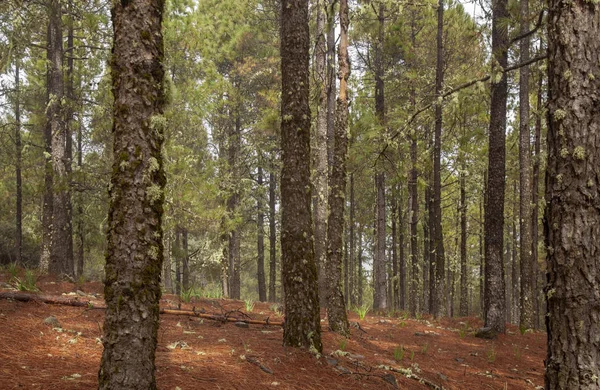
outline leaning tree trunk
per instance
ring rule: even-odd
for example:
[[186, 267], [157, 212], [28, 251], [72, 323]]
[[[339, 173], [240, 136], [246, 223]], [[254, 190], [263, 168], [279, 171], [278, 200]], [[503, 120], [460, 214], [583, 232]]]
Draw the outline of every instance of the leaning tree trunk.
[[600, 112], [599, 108], [600, 82], [600, 3], [596, 1], [568, 2], [551, 0], [549, 5], [548, 32], [549, 55], [548, 78], [549, 87], [548, 144], [548, 164], [546, 178], [546, 212], [545, 229], [548, 252], [547, 295], [548, 313], [546, 320], [548, 335], [548, 350], [545, 379], [546, 389], [600, 389], [600, 254], [600, 194], [599, 190], [600, 164]]
[[343, 247], [345, 199], [347, 176], [346, 167], [348, 148], [348, 109], [347, 84], [350, 72], [350, 66], [348, 56], [348, 28], [349, 20], [347, 0], [340, 0], [340, 7], [339, 11], [341, 35], [338, 51], [339, 65], [339, 76], [340, 83], [336, 109], [334, 141], [334, 163], [331, 169], [331, 174], [329, 182], [329, 215], [327, 223], [327, 260], [326, 264], [327, 296], [327, 311], [329, 327], [332, 331], [345, 336], [349, 336], [349, 327], [346, 310], [345, 299], [341, 289], [342, 277], [342, 253]]
[[507, 75], [501, 70], [506, 69], [508, 61], [508, 26], [506, 21], [509, 16], [507, 8], [508, 0], [492, 0], [493, 11], [492, 26], [492, 63], [491, 108], [489, 132], [488, 167], [487, 200], [485, 211], [484, 233], [485, 241], [485, 301], [484, 326], [498, 333], [505, 333], [505, 288], [503, 258], [504, 208], [505, 174], [505, 140], [507, 93]]
[[[532, 238], [531, 225], [531, 167], [530, 148], [529, 107], [529, 66], [522, 66], [519, 71], [519, 115], [520, 119], [519, 154], [520, 178], [519, 224], [520, 250], [520, 301], [519, 308], [520, 312], [519, 323], [521, 329], [530, 329], [534, 327], [534, 317], [535, 313], [532, 288], [534, 275], [533, 271], [531, 247]], [[529, 32], [529, 0], [520, 0], [520, 30], [521, 34]], [[521, 62], [529, 61], [529, 36], [520, 41], [520, 52]]]
[[113, 112], [114, 158], [110, 194], [104, 293], [107, 306], [104, 324], [103, 353], [98, 377], [100, 389], [156, 389], [154, 360], [159, 322], [159, 302], [161, 295], [160, 276], [164, 254], [162, 222], [165, 178], [161, 152], [166, 121], [163, 115], [165, 100], [163, 84], [164, 72], [163, 64], [164, 54], [161, 26], [164, 4], [163, 0], [130, 0], [121, 2], [113, 2], [112, 14], [114, 37], [111, 71], [114, 100]]
[[311, 116], [309, 104], [309, 41], [308, 0], [283, 0], [281, 10], [281, 35], [280, 46], [282, 81], [281, 122], [281, 144], [282, 156], [281, 197], [282, 215], [281, 228], [282, 272], [285, 300], [285, 321], [283, 341], [286, 346], [301, 347], [322, 351], [319, 306], [317, 271], [314, 255], [311, 210], [310, 166], [305, 162], [310, 161], [310, 140]]

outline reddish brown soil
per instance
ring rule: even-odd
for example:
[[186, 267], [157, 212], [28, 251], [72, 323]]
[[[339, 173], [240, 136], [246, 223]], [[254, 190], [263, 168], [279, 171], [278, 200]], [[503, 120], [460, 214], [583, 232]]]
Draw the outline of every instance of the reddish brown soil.
[[[528, 333], [522, 336], [515, 327], [494, 341], [479, 340], [472, 335], [472, 330], [482, 324], [477, 318], [445, 319], [439, 322], [426, 318], [419, 320], [404, 320], [398, 317], [369, 315], [362, 321], [352, 312], [349, 320], [359, 323], [364, 331], [353, 329], [351, 338], [346, 341], [331, 332], [323, 331], [324, 356], [318, 359], [309, 353], [282, 346], [282, 328], [275, 326], [250, 325], [246, 330], [232, 324], [183, 316], [163, 315], [160, 322], [159, 341], [156, 358], [158, 388], [171, 390], [178, 389], [394, 389], [382, 378], [392, 373], [400, 389], [428, 389], [426, 385], [396, 372], [386, 371], [378, 366], [411, 368], [415, 374], [446, 389], [532, 389], [543, 384], [543, 361], [546, 351], [544, 333]], [[100, 340], [103, 320], [103, 310], [0, 300], [0, 389], [92, 389], [97, 387], [97, 371], [102, 351]], [[218, 314], [237, 309], [245, 310], [243, 301], [199, 299], [180, 307]], [[44, 294], [58, 295], [77, 290], [75, 285], [45, 278], [37, 283]], [[267, 304], [257, 303], [250, 317], [258, 319], [282, 320]], [[50, 314], [57, 318], [64, 330], [58, 331], [43, 323]], [[102, 287], [98, 282], [85, 284], [82, 289], [87, 293], [101, 293]], [[161, 307], [172, 308], [178, 306], [176, 297], [168, 295], [163, 298]], [[349, 352], [351, 356], [335, 356], [333, 361], [330, 354], [337, 350]], [[402, 347], [405, 353], [395, 361], [394, 350]], [[255, 361], [271, 370], [271, 374], [262, 371]], [[0, 282], [7, 282], [7, 276], [0, 273]]]

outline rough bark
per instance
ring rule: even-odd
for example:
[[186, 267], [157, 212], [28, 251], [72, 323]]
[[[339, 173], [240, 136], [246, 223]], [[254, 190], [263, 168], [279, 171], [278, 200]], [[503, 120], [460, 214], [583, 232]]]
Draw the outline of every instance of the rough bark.
[[317, 27], [315, 53], [315, 81], [318, 92], [318, 97], [315, 146], [314, 151], [314, 177], [313, 181], [314, 191], [314, 213], [315, 257], [319, 274], [319, 295], [321, 299], [321, 304], [325, 305], [326, 289], [326, 279], [323, 273], [327, 255], [327, 210], [328, 188], [328, 88], [329, 82], [327, 64], [327, 45], [326, 16], [325, 12], [326, 0], [318, 0], [317, 5]]
[[182, 262], [181, 255], [182, 251], [181, 246], [181, 231], [179, 227], [180, 226], [176, 226], [175, 231], [175, 242], [173, 254], [175, 259], [175, 291], [176, 295], [181, 296], [182, 288], [182, 282], [181, 278], [182, 274], [181, 269]]
[[70, 187], [68, 171], [70, 163], [67, 152], [67, 127], [65, 117], [65, 108], [63, 102], [65, 85], [63, 71], [63, 42], [62, 5], [60, 0], [51, 0], [48, 4], [49, 19], [48, 34], [48, 81], [49, 101], [47, 109], [48, 124], [50, 128], [52, 139], [52, 151], [51, 155], [53, 180], [52, 192], [53, 196], [52, 217], [52, 238], [50, 249], [49, 273], [57, 275], [64, 274], [74, 276], [74, 270], [72, 246], [71, 206]]
[[404, 228], [405, 220], [404, 213], [402, 207], [402, 190], [400, 193], [398, 204], [398, 225], [399, 233], [398, 237], [399, 255], [399, 274], [398, 276], [399, 280], [398, 282], [399, 298], [398, 308], [401, 310], [406, 310], [406, 262], [404, 248]]
[[392, 254], [392, 262], [391, 283], [390, 287], [391, 292], [390, 297], [391, 295], [390, 307], [397, 310], [399, 307], [399, 282], [398, 253], [398, 244], [397, 240], [398, 232], [398, 209], [397, 188], [392, 190], [391, 210], [392, 230], [391, 232], [392, 238], [391, 250]]
[[430, 290], [429, 281], [430, 264], [429, 257], [430, 250], [429, 223], [428, 212], [429, 214], [428, 199], [430, 198], [429, 191], [429, 186], [427, 185], [424, 191], [424, 202], [423, 200], [424, 209], [422, 215], [423, 241], [423, 301], [422, 310], [425, 314], [430, 312], [429, 303], [429, 294]]
[[[340, 0], [339, 14], [340, 18], [340, 43], [338, 48], [339, 70], [338, 77], [340, 82], [336, 108], [334, 152], [333, 154], [334, 162], [329, 180], [329, 215], [327, 223], [327, 261], [326, 265], [327, 273], [327, 311], [329, 327], [332, 331], [345, 336], [349, 336], [349, 327], [344, 296], [342, 292], [342, 254], [344, 242], [345, 202], [347, 175], [348, 131], [348, 108], [347, 85], [350, 72], [350, 66], [348, 54], [348, 29], [349, 25], [348, 4], [347, 0]], [[347, 265], [345, 274], [347, 275]]]
[[511, 245], [507, 250], [511, 260], [510, 264], [511, 268], [511, 283], [507, 283], [508, 288], [507, 289], [507, 307], [513, 308], [513, 312], [511, 316], [511, 310], [507, 310], [507, 322], [511, 323], [516, 322], [517, 318], [520, 318], [520, 296], [519, 263], [517, 245], [518, 247], [517, 224], [517, 185], [516, 181], [513, 181], [513, 201], [511, 225], [512, 226]]
[[[84, 254], [85, 244], [84, 221], [84, 212], [82, 191], [78, 191], [76, 200], [77, 204], [77, 217], [76, 226], [77, 248], [76, 254], [77, 268], [77, 276], [82, 276], [84, 273], [84, 267], [85, 261]], [[77, 128], [77, 166], [79, 172], [83, 172], [83, 123], [80, 122]]]
[[264, 223], [263, 200], [263, 195], [262, 191], [263, 183], [263, 168], [259, 166], [258, 169], [257, 182], [258, 186], [257, 201], [257, 275], [259, 299], [262, 302], [267, 301], [267, 296], [265, 275], [264, 262], [265, 258], [264, 254], [265, 250], [264, 245]]
[[15, 61], [15, 106], [14, 110], [15, 116], [15, 167], [16, 189], [16, 209], [15, 222], [16, 226], [15, 239], [15, 260], [16, 264], [22, 265], [22, 243], [23, 241], [22, 226], [22, 151], [20, 102], [20, 61], [17, 57]]
[[505, 288], [503, 258], [504, 207], [505, 175], [505, 142], [506, 120], [507, 86], [507, 75], [501, 71], [507, 67], [508, 61], [508, 27], [506, 21], [509, 16], [507, 9], [507, 0], [492, 0], [492, 64], [491, 107], [489, 134], [488, 164], [487, 197], [484, 226], [485, 248], [485, 303], [484, 326], [498, 333], [505, 333]]
[[164, 244], [165, 250], [163, 269], [163, 281], [164, 287], [166, 292], [171, 294], [173, 293], [172, 278], [172, 268], [171, 258], [172, 260], [171, 251], [172, 243], [171, 234], [167, 233], [164, 238], [165, 246]]
[[310, 166], [305, 162], [310, 161], [310, 132], [309, 81], [309, 45], [308, 0], [283, 0], [281, 15], [281, 37], [280, 46], [282, 81], [281, 122], [281, 140], [282, 160], [281, 193], [282, 221], [281, 225], [282, 272], [285, 300], [285, 321], [283, 343], [288, 346], [301, 347], [322, 351], [319, 306], [317, 271], [314, 255], [311, 208]]
[[468, 316], [468, 276], [469, 274], [467, 266], [467, 206], [466, 199], [465, 176], [465, 170], [466, 168], [463, 163], [460, 179], [460, 257], [461, 272], [460, 277], [460, 294], [459, 315], [462, 317]]
[[373, 281], [374, 285], [373, 298], [373, 310], [383, 310], [387, 308], [386, 281], [386, 221], [385, 198], [385, 173], [378, 173], [376, 176], [376, 190], [377, 194], [376, 205], [376, 250], [373, 267]]
[[182, 240], [182, 276], [181, 280], [182, 284], [182, 291], [188, 293], [190, 289], [190, 285], [189, 278], [190, 280], [189, 262], [189, 251], [188, 232], [187, 228], [181, 228]]
[[538, 228], [539, 224], [538, 220], [539, 198], [540, 157], [542, 119], [543, 108], [542, 101], [542, 87], [543, 75], [540, 70], [538, 82], [537, 94], [535, 132], [534, 137], [534, 152], [533, 161], [532, 184], [532, 250], [531, 248], [533, 270], [532, 285], [534, 304], [534, 325], [536, 329], [540, 329], [540, 294], [538, 280], [540, 277], [540, 272], [538, 262], [538, 243], [539, 237]]
[[276, 220], [276, 211], [275, 207], [276, 201], [276, 183], [275, 174], [272, 170], [269, 174], [269, 257], [269, 289], [268, 300], [271, 302], [277, 302], [276, 289]]
[[232, 225], [228, 238], [229, 280], [229, 297], [232, 299], [241, 299], [240, 248], [240, 228], [238, 223], [232, 222], [235, 218], [239, 208], [240, 198], [238, 187], [239, 174], [238, 163], [240, 151], [241, 137], [241, 117], [239, 107], [235, 111], [235, 124], [229, 128], [228, 141], [228, 161], [229, 171], [232, 181], [232, 189], [227, 202], [227, 210], [230, 222]]
[[335, 29], [335, 6], [338, 0], [327, 0], [327, 18], [326, 22], [327, 42], [327, 160], [330, 171], [333, 163], [333, 155], [335, 138], [334, 135], [334, 127], [336, 107], [336, 92], [337, 88], [336, 81], [335, 40], [336, 42]]
[[598, 1], [565, 2], [553, 0], [549, 2], [548, 33], [549, 54], [548, 79], [549, 86], [548, 123], [548, 162], [546, 178], [546, 201], [545, 228], [547, 251], [547, 296], [548, 313], [546, 320], [548, 336], [545, 382], [546, 389], [600, 389], [600, 264], [599, 260], [600, 208], [599, 178], [600, 174], [600, 112], [598, 108], [600, 91], [600, 7]]
[[163, 86], [164, 70], [163, 66], [164, 54], [161, 26], [164, 4], [163, 0], [131, 0], [127, 2], [113, 2], [112, 17], [114, 40], [111, 64], [112, 86], [114, 98], [113, 115], [114, 154], [113, 171], [111, 179], [104, 294], [107, 307], [104, 324], [103, 353], [98, 377], [100, 389], [156, 389], [154, 361], [159, 321], [160, 277], [164, 253], [161, 221], [163, 212], [165, 177], [161, 153], [165, 127], [163, 112], [165, 101]]
[[357, 273], [357, 302], [359, 306], [363, 306], [363, 267], [362, 260], [363, 256], [362, 237], [362, 226], [359, 225], [358, 236], [358, 247], [357, 268], [358, 266]]
[[[435, 290], [436, 294], [434, 307], [431, 312], [434, 317], [438, 318], [443, 315], [445, 288], [444, 272], [445, 268], [445, 258], [442, 225], [441, 192], [441, 146], [442, 124], [442, 106], [439, 101], [435, 108], [435, 121], [433, 158], [433, 198], [434, 220], [429, 222], [435, 226], [434, 242], [436, 265], [436, 269]], [[437, 40], [436, 63], [436, 95], [439, 99], [442, 93], [444, 65], [443, 52], [443, 21], [444, 5], [443, 0], [439, 0], [437, 14]]]
[[350, 175], [350, 206], [349, 229], [349, 242], [350, 246], [349, 251], [349, 301], [351, 306], [356, 305], [356, 297], [354, 292], [355, 282], [355, 272], [356, 268], [355, 263], [356, 254], [355, 235], [355, 206], [354, 179], [354, 175], [352, 172]]
[[418, 272], [418, 215], [419, 211], [418, 196], [418, 182], [417, 159], [417, 138], [415, 133], [411, 137], [410, 151], [411, 165], [410, 178], [409, 182], [410, 202], [410, 262], [412, 270], [412, 276], [410, 280], [409, 290], [408, 305], [409, 310], [412, 316], [415, 316], [418, 310], [418, 296], [417, 298], [418, 284], [417, 278]]
[[487, 193], [487, 171], [484, 171], [484, 189], [482, 194], [479, 200], [479, 216], [480, 220], [479, 233], [479, 280], [479, 294], [480, 314], [482, 318], [484, 318], [485, 312], [485, 306], [484, 302], [485, 290], [484, 286], [485, 284], [485, 268], [484, 233], [484, 203], [488, 201], [486, 197]]
[[[532, 243], [531, 196], [531, 171], [529, 113], [529, 66], [524, 66], [519, 69], [519, 116], [520, 120], [519, 131], [519, 149], [520, 183], [519, 187], [520, 199], [519, 203], [520, 271], [520, 316], [519, 321], [521, 329], [529, 329], [534, 327], [534, 302], [532, 285], [534, 276], [533, 271], [531, 248]], [[520, 0], [520, 34], [529, 32], [529, 0]], [[522, 63], [529, 60], [530, 38], [528, 36], [520, 40], [520, 59]]]

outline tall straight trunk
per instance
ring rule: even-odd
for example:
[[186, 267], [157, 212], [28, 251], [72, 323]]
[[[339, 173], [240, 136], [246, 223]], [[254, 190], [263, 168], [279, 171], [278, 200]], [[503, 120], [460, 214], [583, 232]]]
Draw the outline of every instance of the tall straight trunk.
[[363, 257], [362, 234], [362, 227], [363, 226], [359, 225], [358, 234], [358, 247], [357, 268], [358, 266], [357, 273], [357, 295], [358, 305], [361, 306], [363, 305], [363, 266], [362, 261]]
[[[73, 228], [73, 213], [71, 188], [73, 187], [72, 163], [73, 157], [73, 132], [76, 126], [75, 115], [76, 100], [74, 82], [75, 75], [74, 70], [74, 17], [70, 15], [68, 19], [67, 38], [67, 48], [66, 52], [67, 60], [66, 85], [65, 91], [67, 100], [67, 104], [65, 108], [65, 163], [66, 185], [68, 192], [68, 196], [66, 205], [67, 223], [66, 242], [64, 243], [68, 257], [68, 261], [67, 268], [71, 271], [72, 275], [78, 275], [74, 255]], [[68, 0], [68, 10], [69, 14], [73, 14], [73, 2]]]
[[22, 152], [21, 126], [20, 103], [20, 60], [18, 57], [15, 61], [15, 107], [14, 111], [15, 115], [15, 165], [16, 187], [16, 213], [15, 254], [15, 262], [20, 265], [22, 265], [22, 249], [23, 245], [22, 222]]
[[383, 310], [387, 308], [386, 281], [386, 230], [385, 195], [385, 173], [377, 173], [376, 178], [376, 250], [373, 268], [373, 281], [374, 285], [373, 300], [373, 309], [378, 310]]
[[397, 241], [398, 231], [398, 210], [397, 187], [392, 190], [391, 212], [392, 226], [392, 249], [391, 247], [392, 256], [391, 290], [391, 298], [390, 307], [394, 309], [399, 309], [399, 283], [398, 254], [398, 245]]
[[[434, 220], [429, 222], [435, 226], [434, 242], [436, 265], [436, 272], [435, 287], [436, 295], [432, 314], [437, 318], [443, 315], [443, 305], [445, 293], [445, 283], [444, 278], [445, 260], [443, 236], [442, 226], [441, 193], [441, 145], [442, 123], [442, 106], [439, 100], [435, 107], [435, 116], [433, 174], [433, 198]], [[436, 95], [439, 99], [442, 93], [444, 60], [443, 53], [443, 21], [444, 5], [443, 0], [438, 0], [437, 23], [437, 40], [436, 63]]]
[[[512, 231], [509, 230], [506, 235], [509, 235], [509, 239], [505, 241], [506, 246], [505, 255], [505, 269], [509, 270], [511, 269], [515, 272], [506, 272], [505, 277], [505, 284], [507, 288], [505, 296], [507, 310], [506, 311], [506, 316], [505, 321], [512, 324], [512, 316], [516, 311], [512, 304], [512, 297], [514, 296], [514, 292], [515, 288], [512, 282], [513, 278], [513, 273], [516, 272], [516, 266], [512, 266], [514, 262], [513, 252], [511, 244], [515, 242], [512, 235]], [[507, 229], [511, 229], [513, 223], [512, 218], [509, 224], [508, 223]]]
[[173, 253], [175, 260], [175, 289], [176, 295], [181, 296], [182, 288], [182, 277], [181, 279], [182, 274], [181, 270], [182, 264], [182, 260], [181, 256], [182, 252], [181, 239], [181, 228], [177, 225], [175, 229], [175, 244]]
[[264, 254], [265, 250], [264, 245], [264, 223], [263, 200], [263, 195], [262, 191], [263, 183], [263, 169], [260, 165], [258, 168], [257, 183], [258, 187], [257, 196], [257, 269], [258, 290], [259, 296], [259, 300], [263, 302], [267, 301], [267, 296], [265, 275], [264, 262], [265, 258]]
[[172, 276], [172, 233], [168, 232], [164, 236], [165, 247], [164, 251], [163, 278], [164, 287], [166, 292], [171, 294], [173, 293]]
[[429, 294], [430, 290], [429, 281], [430, 263], [429, 258], [430, 248], [429, 225], [429, 220], [428, 215], [429, 211], [428, 202], [430, 189], [427, 184], [424, 191], [423, 211], [422, 216], [423, 240], [423, 305], [422, 310], [425, 314], [430, 312], [429, 303]]
[[[520, 182], [519, 191], [520, 195], [519, 210], [520, 216], [519, 220], [520, 254], [520, 317], [519, 321], [520, 327], [526, 329], [533, 328], [535, 315], [533, 291], [532, 287], [534, 278], [531, 251], [532, 239], [531, 200], [531, 170], [529, 114], [529, 66], [520, 67], [519, 88], [519, 109], [520, 123], [519, 150]], [[529, 31], [529, 0], [520, 0], [520, 33], [523, 34]], [[526, 37], [520, 41], [520, 58], [521, 62], [529, 61], [529, 53], [530, 39]]]
[[479, 294], [480, 314], [483, 319], [485, 315], [485, 298], [484, 300], [485, 292], [485, 262], [484, 239], [484, 203], [487, 203], [487, 169], [483, 175], [484, 181], [483, 179], [484, 189], [482, 195], [479, 199], [479, 217], [480, 221], [479, 232], [479, 262], [480, 266], [479, 271]]
[[315, 54], [315, 80], [318, 97], [315, 146], [313, 153], [314, 169], [313, 184], [315, 192], [313, 197], [314, 207], [314, 229], [315, 241], [314, 245], [315, 257], [319, 273], [319, 293], [321, 304], [325, 305], [326, 287], [326, 278], [323, 272], [325, 266], [327, 254], [327, 210], [328, 188], [328, 95], [328, 85], [330, 81], [327, 66], [327, 38], [325, 9], [327, 5], [325, 0], [318, 0], [317, 5], [317, 26]]
[[[436, 304], [436, 285], [435, 283], [437, 270], [436, 267], [435, 244], [434, 240], [435, 234], [435, 225], [433, 222], [435, 218], [434, 214], [435, 214], [433, 206], [433, 193], [432, 189], [433, 185], [433, 176], [431, 171], [429, 179], [429, 184], [427, 190], [429, 196], [427, 200], [428, 206], [429, 243], [429, 251], [428, 255], [429, 267], [429, 314], [433, 313], [434, 308]], [[433, 148], [431, 148], [431, 154], [433, 154]]]
[[352, 172], [350, 175], [350, 205], [349, 228], [349, 246], [350, 244], [349, 253], [349, 268], [350, 272], [349, 277], [349, 301], [351, 306], [356, 305], [356, 299], [354, 291], [355, 283], [355, 273], [356, 269], [355, 262], [356, 255], [355, 240], [355, 206], [354, 179], [354, 175]]
[[548, 160], [546, 178], [546, 200], [545, 227], [548, 265], [546, 294], [548, 309], [546, 320], [548, 339], [545, 379], [546, 389], [600, 389], [600, 259], [600, 243], [598, 239], [600, 224], [599, 192], [600, 162], [600, 114], [598, 97], [600, 93], [599, 63], [600, 59], [600, 5], [597, 1], [567, 2], [551, 0], [549, 4], [548, 31], [548, 82], [549, 86], [548, 123]]
[[465, 172], [466, 168], [463, 162], [462, 167], [462, 171], [460, 175], [460, 253], [460, 262], [461, 266], [460, 285], [460, 297], [459, 314], [462, 318], [468, 315], [468, 275], [470, 274], [467, 263], [467, 205], [466, 201]]
[[182, 258], [182, 291], [187, 292], [190, 290], [190, 285], [189, 281], [190, 277], [189, 264], [189, 248], [188, 233], [188, 229], [184, 227], [181, 229], [182, 239], [182, 251], [183, 249]]
[[335, 138], [334, 133], [336, 106], [336, 93], [337, 89], [336, 80], [336, 60], [335, 44], [336, 40], [335, 31], [335, 18], [334, 13], [337, 0], [327, 0], [327, 19], [326, 23], [327, 43], [327, 130], [327, 159], [330, 172], [333, 165], [334, 157], [334, 146]]
[[534, 141], [533, 171], [532, 178], [532, 242], [531, 251], [533, 271], [532, 282], [532, 286], [535, 316], [534, 325], [536, 329], [540, 329], [540, 298], [538, 281], [540, 273], [538, 262], [538, 242], [539, 238], [538, 234], [539, 183], [540, 171], [540, 154], [541, 138], [542, 116], [543, 109], [542, 100], [542, 91], [543, 73], [540, 71], [537, 90], [536, 115]]
[[[487, 189], [494, 189], [488, 192], [485, 213], [485, 225], [484, 229], [485, 245], [485, 305], [484, 326], [498, 333], [505, 333], [505, 289], [503, 259], [504, 204], [505, 180], [505, 143], [507, 96], [507, 73], [502, 73], [491, 85], [491, 95], [488, 158], [488, 174]], [[507, 67], [508, 61], [508, 26], [506, 21], [509, 16], [507, 8], [508, 0], [492, 0], [492, 7], [492, 74], [497, 74]]]
[[[77, 275], [81, 277], [84, 273], [84, 252], [85, 244], [83, 200], [82, 189], [77, 194], [77, 217], [76, 225], [77, 249], [76, 253], [77, 265]], [[77, 126], [77, 165], [79, 173], [83, 171], [83, 124], [80, 120], [79, 126]]]
[[322, 351], [317, 271], [314, 253], [311, 208], [310, 165], [305, 162], [310, 161], [310, 139], [311, 117], [309, 102], [309, 41], [308, 0], [283, 0], [281, 8], [281, 35], [280, 46], [282, 81], [281, 122], [281, 146], [282, 154], [281, 199], [282, 214], [281, 229], [282, 267], [286, 319], [284, 329], [283, 342], [285, 346], [302, 347]]
[[[385, 197], [385, 174], [382, 172], [378, 172], [375, 177], [376, 187], [376, 250], [373, 267], [373, 281], [374, 285], [373, 302], [373, 309], [387, 309], [386, 280], [385, 252], [386, 242]], [[380, 3], [378, 13], [378, 37], [375, 52], [375, 109], [379, 124], [385, 128], [386, 127], [384, 81], [383, 48], [385, 28], [385, 7], [383, 3]]]
[[276, 266], [276, 210], [275, 206], [276, 202], [276, 183], [275, 174], [272, 170], [269, 174], [269, 253], [270, 257], [269, 262], [269, 294], [268, 300], [271, 302], [277, 302], [276, 287], [276, 273], [277, 275]]
[[[229, 297], [232, 299], [240, 299], [241, 290], [240, 261], [240, 228], [236, 222], [229, 232], [228, 252], [229, 260]], [[241, 137], [241, 118], [240, 109], [238, 106], [235, 111], [235, 123], [233, 127], [230, 127], [230, 131], [228, 139], [228, 163], [231, 175], [234, 181], [239, 180], [238, 160], [239, 160]], [[236, 181], [232, 184], [234, 188], [228, 200], [228, 205], [227, 209], [230, 220], [234, 219], [238, 211], [240, 201], [240, 197]]]
[[63, 56], [62, 5], [60, 0], [51, 0], [48, 4], [49, 19], [48, 36], [48, 81], [49, 101], [47, 109], [47, 113], [52, 139], [52, 172], [53, 176], [52, 239], [50, 249], [49, 273], [57, 275], [62, 274], [74, 276], [72, 247], [71, 208], [68, 168], [70, 164], [67, 153], [67, 127], [65, 121], [65, 108], [63, 104], [64, 93]]
[[417, 160], [417, 144], [416, 133], [411, 136], [410, 155], [412, 167], [410, 173], [409, 187], [410, 197], [410, 262], [412, 270], [412, 276], [410, 280], [409, 289], [408, 305], [411, 315], [415, 316], [418, 310], [418, 299], [417, 295], [418, 287], [418, 282], [417, 278], [418, 272], [418, 200], [418, 183]]
[[402, 207], [402, 191], [399, 191], [398, 210], [398, 227], [399, 233], [398, 237], [399, 255], [399, 259], [398, 290], [399, 292], [398, 296], [399, 300], [398, 303], [398, 307], [401, 311], [406, 309], [406, 262], [404, 248], [404, 228], [405, 222], [404, 213]]
[[[512, 283], [507, 291], [512, 289], [511, 298], [506, 300], [514, 310], [511, 322], [510, 318], [507, 322], [512, 323], [512, 322], [516, 323], [517, 319], [520, 318], [521, 307], [519, 306], [520, 300], [520, 285], [521, 281], [519, 275], [519, 264], [522, 259], [519, 259], [517, 254], [519, 253], [518, 249], [517, 220], [517, 209], [516, 205], [517, 201], [517, 185], [516, 181], [513, 181], [513, 211], [511, 223], [512, 227], [512, 236], [511, 272], [512, 274], [511, 279]], [[506, 311], [510, 313], [510, 310]]]
[[[165, 185], [166, 181], [161, 151], [165, 130], [165, 119], [163, 115], [165, 100], [163, 81], [164, 75], [164, 52], [161, 26], [164, 4], [162, 0], [131, 0], [112, 3], [112, 20], [114, 39], [111, 67], [112, 87], [114, 98], [113, 114], [114, 156], [110, 194], [110, 204], [108, 221], [104, 295], [107, 306], [105, 313], [103, 342], [104, 348], [98, 377], [100, 389], [152, 390], [157, 388], [155, 377], [155, 353], [159, 321], [159, 303], [161, 295], [160, 276], [164, 256], [162, 223]], [[139, 33], [146, 30], [147, 35]]]

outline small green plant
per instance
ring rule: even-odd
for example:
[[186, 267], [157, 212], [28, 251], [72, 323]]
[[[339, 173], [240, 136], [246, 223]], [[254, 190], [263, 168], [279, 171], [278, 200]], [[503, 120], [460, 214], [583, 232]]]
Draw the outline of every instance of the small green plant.
[[411, 351], [411, 353], [410, 360], [413, 361], [414, 359], [414, 351]]
[[38, 275], [34, 271], [30, 270], [26, 270], [24, 277], [22, 279], [17, 277], [16, 276], [12, 278], [14, 286], [20, 291], [36, 292], [40, 290], [36, 286]]
[[513, 345], [513, 353], [515, 357], [517, 360], [521, 360], [522, 352], [519, 346], [514, 344]]
[[18, 272], [18, 268], [16, 263], [9, 263], [7, 266], [7, 270], [11, 278], [11, 279], [17, 277]]
[[363, 305], [355, 307], [355, 310], [360, 320], [364, 320], [364, 319], [366, 315], [369, 311], [370, 309], [368, 305], [364, 304]]
[[278, 316], [282, 316], [283, 314], [282, 308], [281, 305], [274, 303], [268, 308]]
[[401, 321], [399, 324], [400, 327], [402, 328], [406, 326], [406, 325], [405, 321]]
[[394, 360], [397, 362], [399, 362], [403, 360], [405, 352], [404, 346], [402, 345], [398, 346], [394, 349]]
[[426, 342], [422, 347], [421, 350], [423, 354], [427, 354], [428, 349], [429, 347], [429, 343]]
[[251, 299], [246, 299], [245, 302], [245, 307], [247, 312], [251, 312], [253, 311], [255, 306], [255, 302]]
[[82, 289], [86, 281], [86, 280], [83, 274], [82, 274], [78, 276], [76, 283], [76, 285], [78, 289]]
[[209, 284], [200, 290], [199, 297], [204, 297], [210, 299], [218, 299], [222, 298], [222, 290], [220, 285], [216, 284]]
[[468, 323], [464, 323], [459, 330], [459, 337], [461, 338], [465, 338], [466, 334], [470, 331], [470, 327]]
[[519, 329], [519, 330], [522, 336], [523, 335], [526, 333], [527, 333], [528, 329], [524, 324], [520, 324]]
[[494, 346], [492, 345], [486, 352], [487, 359], [489, 363], [493, 363], [495, 361], [496, 357], [496, 351]]
[[193, 288], [188, 288], [190, 289], [185, 289], [181, 291], [181, 293], [180, 297], [181, 301], [185, 303], [189, 303], [194, 296], [194, 292]]
[[339, 350], [344, 351], [346, 350], [347, 344], [347, 339], [343, 338], [345, 339], [340, 340], [339, 345]]
[[418, 312], [417, 311], [415, 317], [417, 321], [420, 321], [422, 318], [422, 313]]

